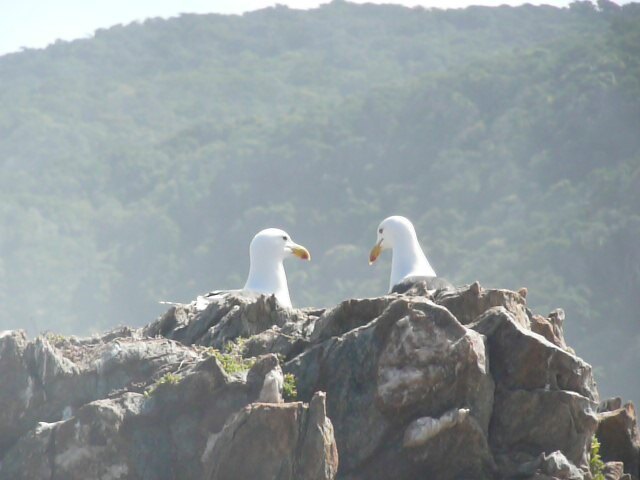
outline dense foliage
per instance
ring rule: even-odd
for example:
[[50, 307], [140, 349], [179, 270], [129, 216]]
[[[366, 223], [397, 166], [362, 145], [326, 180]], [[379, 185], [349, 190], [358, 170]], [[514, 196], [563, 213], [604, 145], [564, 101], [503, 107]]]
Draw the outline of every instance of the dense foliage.
[[157, 300], [187, 301], [213, 288], [240, 288], [248, 269], [248, 240], [261, 228], [278, 225], [311, 250], [313, 262], [287, 262], [294, 304], [328, 306], [348, 297], [380, 295], [387, 290], [389, 255], [373, 269], [366, 262], [378, 222], [389, 213], [412, 217], [436, 272], [455, 282], [514, 288], [528, 286], [530, 306], [543, 313], [561, 305], [567, 312], [566, 330], [578, 353], [595, 364], [603, 393], [640, 397], [637, 375], [640, 347], [640, 6], [577, 2], [565, 9], [532, 6], [443, 10], [353, 4], [337, 1], [310, 12], [276, 7], [241, 16], [191, 15], [99, 30], [93, 38], [0, 57], [0, 328], [25, 328], [32, 333], [45, 330], [82, 334], [120, 324], [144, 324], [163, 311]]

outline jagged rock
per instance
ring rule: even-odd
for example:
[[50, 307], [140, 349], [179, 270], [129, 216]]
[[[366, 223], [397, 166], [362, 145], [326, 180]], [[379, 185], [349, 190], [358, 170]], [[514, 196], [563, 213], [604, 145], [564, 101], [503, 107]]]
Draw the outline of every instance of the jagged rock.
[[289, 359], [303, 351], [308, 346], [308, 342], [302, 335], [297, 332], [293, 333], [286, 333], [279, 327], [275, 326], [249, 338], [244, 344], [244, 348], [243, 352], [246, 356], [251, 357], [271, 353], [280, 355], [285, 359]]
[[[257, 295], [243, 292], [229, 292], [211, 298], [203, 311], [195, 303], [172, 307], [160, 318], [142, 329], [141, 334], [146, 337], [162, 336], [189, 345], [197, 344], [220, 349], [224, 348], [225, 344], [240, 337], [248, 338], [271, 330], [271, 334], [266, 336], [262, 342], [266, 348], [261, 348], [257, 340], [253, 346], [255, 353], [282, 353], [288, 355], [291, 350], [304, 348], [304, 343], [300, 345], [310, 333], [314, 322], [321, 312], [313, 309], [306, 310], [281, 309], [274, 296]], [[266, 351], [271, 342], [276, 343], [280, 346], [279, 351]], [[286, 336], [286, 341], [276, 342], [278, 336]]]
[[531, 332], [532, 331], [542, 336], [550, 342], [563, 349], [566, 350], [567, 346], [561, 334], [562, 330], [560, 330], [551, 322], [549, 318], [545, 318], [540, 315], [534, 314], [529, 315]]
[[544, 453], [540, 454], [535, 460], [520, 465], [517, 473], [520, 475], [530, 475], [535, 479], [540, 480], [544, 479], [571, 480], [583, 480], [585, 476], [584, 472], [579, 469], [573, 464], [559, 451], [555, 451], [547, 455]]
[[624, 471], [624, 464], [621, 462], [606, 462], [603, 473], [606, 480], [619, 480], [623, 477]]
[[495, 380], [510, 389], [518, 389], [533, 390], [537, 389], [552, 390], [564, 390], [578, 393], [593, 401], [598, 401], [598, 395], [590, 365], [579, 358], [549, 342], [542, 337], [522, 327], [515, 317], [503, 307], [495, 307], [488, 310], [469, 326], [487, 337], [491, 359], [491, 371]]
[[490, 434], [490, 442], [495, 453], [500, 457], [504, 469], [514, 469], [523, 459], [517, 459], [517, 453], [536, 457], [546, 452], [560, 451], [575, 465], [586, 468], [588, 448], [597, 423], [594, 413], [597, 406], [598, 395], [590, 366], [577, 357], [553, 344], [542, 337], [522, 327], [512, 314], [503, 307], [493, 307], [485, 312], [469, 326], [487, 337], [488, 348], [492, 375], [497, 384]]
[[565, 314], [564, 310], [560, 309], [556, 309], [548, 315], [547, 320], [552, 326], [553, 330], [554, 336], [559, 342], [558, 346], [562, 348], [566, 349], [567, 347], [564, 337], [563, 325], [565, 318]]
[[492, 377], [497, 384], [489, 437], [491, 446], [502, 469], [511, 472], [517, 470], [520, 464], [528, 462], [546, 452], [561, 451], [569, 461], [581, 468], [587, 468], [588, 461], [587, 454], [597, 423], [595, 412], [597, 405], [598, 395], [590, 366], [577, 357], [553, 344], [542, 337], [522, 327], [512, 314], [502, 307], [495, 307], [488, 310], [469, 326], [487, 337]]
[[[0, 398], [0, 454], [20, 436], [25, 433], [39, 422], [55, 422], [67, 417], [84, 404], [103, 397], [114, 391], [125, 388], [135, 389], [136, 383], [145, 383], [171, 365], [193, 361], [197, 355], [184, 346], [162, 339], [140, 342], [132, 338], [122, 338], [106, 343], [83, 344], [66, 341], [64, 348], [54, 348], [46, 338], [40, 337], [27, 343], [23, 332], [14, 332], [0, 338], [0, 372], [3, 386]], [[66, 352], [72, 352], [79, 348], [84, 350], [84, 356], [73, 361], [65, 357]]]
[[[117, 435], [126, 417], [140, 410], [144, 397], [139, 394], [128, 393], [116, 400], [99, 400], [82, 406], [71, 419], [51, 424], [40, 424], [6, 456], [0, 478], [27, 479], [42, 478], [78, 480], [89, 478], [130, 478], [126, 452], [128, 445]], [[32, 455], [33, 451], [46, 453], [37, 457]]]
[[[492, 478], [496, 472], [496, 467], [488, 445], [485, 433], [474, 417], [470, 416], [468, 409], [455, 409], [444, 414], [438, 419], [423, 417], [414, 421], [405, 431], [403, 444], [414, 464], [422, 466], [424, 474], [428, 474], [429, 478], [457, 478], [467, 476], [475, 478]], [[456, 465], [452, 466], [450, 460], [451, 452], [462, 451], [466, 452], [456, 460]]]
[[561, 451], [568, 460], [580, 468], [587, 468], [590, 443], [597, 426], [597, 420], [594, 413], [596, 403], [578, 394], [570, 391], [525, 390], [507, 390], [498, 385], [495, 398], [494, 414], [491, 419], [490, 440], [493, 451], [504, 458], [514, 459], [513, 452], [522, 453], [535, 457], [545, 452]]
[[212, 480], [260, 479], [297, 480], [329, 480], [334, 479], [337, 471], [338, 457], [331, 423], [326, 416], [324, 395], [316, 393], [308, 406], [300, 402], [277, 405], [272, 404], [256, 403], [247, 406], [231, 420], [217, 438], [208, 459], [209, 469], [205, 478]]
[[[418, 455], [414, 447], [402, 447], [402, 432], [415, 420], [426, 416], [437, 418], [453, 407], [469, 409], [473, 422], [462, 422], [460, 428], [476, 428], [483, 440], [491, 413], [493, 384], [488, 372], [484, 344], [480, 335], [464, 327], [445, 309], [421, 297], [390, 299], [388, 307], [377, 317], [359, 320], [362, 325], [341, 336], [324, 340], [286, 364], [286, 370], [294, 373], [298, 379], [298, 391], [302, 398], [308, 398], [317, 390], [327, 391], [328, 411], [336, 432], [336, 439], [341, 456], [341, 472], [348, 478], [409, 478], [417, 471], [436, 470], [432, 455]], [[479, 448], [475, 436], [458, 436], [463, 448]], [[491, 458], [485, 439], [483, 454], [472, 460], [482, 464], [478, 458]], [[453, 465], [443, 478], [453, 478], [459, 473]]]
[[[331, 309], [282, 309], [274, 298], [229, 292], [198, 303], [173, 307], [156, 321], [136, 331], [125, 327], [87, 340], [50, 335], [29, 342], [22, 332], [0, 332], [0, 479], [162, 479], [274, 478], [362, 480], [475, 479], [592, 479], [586, 467], [592, 436], [597, 426], [609, 477], [620, 478], [618, 460], [626, 459], [625, 471], [638, 475], [638, 448], [635, 412], [616, 399], [599, 404], [591, 368], [564, 343], [562, 328], [564, 313], [557, 309], [545, 319], [526, 308], [525, 291], [484, 290], [477, 282], [464, 288], [421, 292], [416, 284], [403, 293], [368, 299], [346, 301]], [[284, 371], [295, 374], [300, 403], [283, 403]], [[250, 370], [239, 355], [256, 357]], [[211, 349], [229, 348], [230, 356]], [[337, 468], [337, 450], [341, 456], [340, 472]]]
[[428, 297], [437, 290], [446, 289], [454, 289], [455, 287], [448, 281], [440, 277], [424, 277], [418, 276], [416, 277], [410, 277], [393, 286], [391, 293], [402, 294], [410, 296], [423, 296]]
[[[217, 437], [228, 419], [236, 412], [260, 397], [271, 373], [279, 368], [276, 357], [269, 355], [257, 360], [246, 376], [228, 376], [214, 357], [200, 359], [170, 381], [160, 383], [147, 390], [147, 394], [124, 392], [111, 397], [94, 401], [81, 406], [70, 418], [53, 423], [39, 423], [16, 443], [3, 458], [0, 479], [22, 479], [47, 478], [54, 480], [71, 480], [91, 478], [154, 479], [202, 479], [204, 472], [203, 467], [212, 447], [212, 439]], [[140, 344], [157, 340], [140, 340]], [[325, 437], [332, 439], [328, 430]]]
[[[634, 480], [640, 478], [640, 434], [638, 430], [636, 413], [633, 404], [629, 403], [622, 407], [609, 411], [598, 413], [598, 421], [597, 436], [601, 445], [600, 453], [605, 462], [619, 461], [624, 463], [624, 472], [630, 474]], [[615, 406], [615, 402], [611, 402]]]
[[614, 397], [602, 400], [601, 400], [598, 406], [598, 413], [609, 412], [622, 408], [623, 403], [621, 397]]
[[41, 402], [44, 395], [40, 386], [36, 385], [34, 377], [30, 375], [24, 353], [27, 342], [25, 333], [21, 331], [9, 331], [0, 333], [0, 382], [2, 386], [0, 390], [0, 446], [0, 455], [16, 441], [18, 437], [29, 428], [24, 426], [24, 413], [30, 407], [33, 400]]
[[361, 299], [355, 299], [344, 301], [334, 308], [327, 311], [315, 322], [313, 332], [310, 337], [311, 343], [318, 343], [330, 338], [339, 336], [366, 324], [379, 316], [384, 310], [395, 299], [392, 297], [379, 297], [381, 298]]
[[477, 281], [472, 285], [452, 290], [445, 290], [436, 292], [435, 303], [446, 307], [464, 326], [474, 321], [482, 314], [493, 307], [503, 307], [512, 314], [517, 323], [527, 329], [531, 328], [526, 309], [526, 298], [518, 293], [507, 290], [491, 289], [483, 289]]

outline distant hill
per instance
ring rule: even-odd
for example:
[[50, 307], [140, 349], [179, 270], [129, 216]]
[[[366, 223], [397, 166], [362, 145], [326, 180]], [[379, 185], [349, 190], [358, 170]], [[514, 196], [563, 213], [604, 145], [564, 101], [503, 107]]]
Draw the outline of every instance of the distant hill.
[[375, 227], [384, 216], [396, 213], [412, 217], [436, 272], [459, 285], [477, 280], [486, 286], [529, 287], [529, 303], [542, 312], [561, 306], [567, 310], [566, 333], [580, 355], [595, 365], [601, 393], [621, 392], [640, 401], [637, 367], [640, 357], [640, 5], [578, 2], [565, 9], [532, 6], [444, 10], [351, 4], [340, 0], [311, 11], [271, 8], [240, 16], [190, 15], [98, 30], [93, 38], [0, 56], [0, 327], [88, 334], [116, 324], [144, 324], [163, 311], [157, 300], [189, 300], [213, 288], [241, 287], [248, 268], [248, 241], [265, 226], [281, 226], [312, 251], [312, 264], [287, 264], [293, 301], [298, 306], [334, 304], [345, 298], [379, 295], [387, 290], [388, 254], [376, 268], [367, 266], [366, 255], [375, 238]]

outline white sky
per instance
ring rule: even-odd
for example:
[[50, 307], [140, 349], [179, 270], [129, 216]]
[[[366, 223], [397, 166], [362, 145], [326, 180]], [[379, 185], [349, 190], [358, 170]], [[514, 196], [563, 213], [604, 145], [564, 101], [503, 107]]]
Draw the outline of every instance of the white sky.
[[[123, 24], [152, 17], [167, 17], [176, 16], [182, 13], [241, 13], [273, 5], [277, 3], [287, 5], [292, 8], [313, 8], [329, 0], [281, 0], [277, 1], [263, 0], [0, 0], [0, 55], [10, 52], [19, 51], [22, 47], [35, 48], [42, 48], [58, 39], [69, 40], [91, 36], [96, 29], [109, 27], [119, 23]], [[521, 0], [391, 0], [381, 1], [373, 0], [372, 3], [392, 3], [410, 6], [421, 5], [425, 7], [452, 8], [464, 7], [471, 4], [492, 6], [504, 4], [516, 5], [526, 3]], [[566, 6], [571, 0], [532, 0], [527, 3], [539, 4], [543, 3], [556, 6]], [[365, 3], [365, 0], [354, 0], [358, 3]]]

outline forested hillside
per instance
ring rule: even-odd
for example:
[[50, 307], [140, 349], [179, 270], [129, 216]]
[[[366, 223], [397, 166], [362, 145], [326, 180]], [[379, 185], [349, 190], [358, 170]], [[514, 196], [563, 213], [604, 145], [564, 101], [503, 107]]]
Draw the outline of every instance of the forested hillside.
[[436, 272], [460, 285], [478, 280], [486, 286], [529, 287], [529, 303], [539, 312], [562, 306], [567, 311], [566, 332], [579, 354], [594, 364], [603, 394], [617, 392], [640, 399], [640, 5], [578, 2], [565, 9], [532, 6], [443, 10], [352, 4], [337, 0], [316, 10], [300, 11], [277, 7], [239, 16], [191, 15], [99, 30], [93, 38], [0, 56], [0, 328], [26, 328], [31, 334], [46, 330], [82, 334], [124, 323], [142, 325], [164, 310], [157, 300], [187, 301], [214, 288], [241, 288], [248, 268], [248, 242], [261, 227], [280, 226], [312, 251], [312, 263], [287, 262], [292, 300], [298, 306], [328, 306], [348, 297], [381, 295], [387, 290], [389, 255], [373, 268], [366, 264], [378, 221], [392, 213], [412, 218]]

